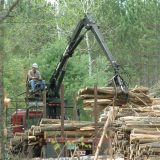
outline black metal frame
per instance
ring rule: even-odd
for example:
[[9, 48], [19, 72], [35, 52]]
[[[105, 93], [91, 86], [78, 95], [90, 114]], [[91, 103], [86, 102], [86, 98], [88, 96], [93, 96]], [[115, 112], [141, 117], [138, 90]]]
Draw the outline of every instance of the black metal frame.
[[[71, 37], [67, 47], [66, 48], [50, 80], [49, 91], [50, 89], [49, 93], [54, 97], [60, 97], [59, 93], [60, 87], [64, 78], [66, 68], [68, 61], [69, 58], [73, 56], [74, 51], [79, 44], [84, 38], [85, 33], [90, 30], [94, 35], [96, 39], [101, 47], [105, 55], [108, 59], [113, 67], [115, 76], [113, 78], [113, 84], [114, 84], [116, 88], [117, 86], [120, 87], [121, 91], [126, 94], [128, 94], [128, 88], [126, 84], [122, 78], [119, 73], [119, 66], [113, 57], [107, 45], [104, 40], [104, 39], [95, 22], [90, 15], [86, 15], [77, 25]], [[81, 34], [81, 32], [84, 27], [86, 30], [84, 34]]]

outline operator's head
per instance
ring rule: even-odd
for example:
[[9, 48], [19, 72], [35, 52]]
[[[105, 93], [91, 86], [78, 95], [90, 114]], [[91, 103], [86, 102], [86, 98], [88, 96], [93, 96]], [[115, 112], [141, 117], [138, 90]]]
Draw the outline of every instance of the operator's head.
[[38, 69], [38, 67], [37, 63], [33, 63], [32, 66], [32, 67], [34, 70]]

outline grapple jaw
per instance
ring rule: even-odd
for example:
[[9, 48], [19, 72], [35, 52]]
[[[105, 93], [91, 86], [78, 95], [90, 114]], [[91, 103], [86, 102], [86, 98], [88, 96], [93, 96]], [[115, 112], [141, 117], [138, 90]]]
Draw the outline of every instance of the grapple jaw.
[[116, 75], [112, 78], [112, 79], [111, 83], [114, 88], [115, 92], [115, 103], [118, 105], [122, 105], [127, 103], [129, 98], [129, 94], [128, 87], [127, 85], [119, 74], [118, 74]]

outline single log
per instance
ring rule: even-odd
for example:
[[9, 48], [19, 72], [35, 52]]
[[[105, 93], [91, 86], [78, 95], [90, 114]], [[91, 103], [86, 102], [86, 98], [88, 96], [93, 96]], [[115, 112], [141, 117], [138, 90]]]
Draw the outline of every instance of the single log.
[[159, 141], [157, 142], [147, 143], [143, 144], [139, 144], [139, 149], [146, 148], [147, 147], [152, 148], [156, 147], [154, 148], [160, 148], [160, 142]]
[[131, 116], [137, 116], [137, 115], [141, 117], [144, 117], [142, 116], [147, 117], [148, 117], [148, 119], [151, 117], [159, 117], [160, 115], [160, 111], [156, 112], [157, 111], [145, 112], [136, 112], [132, 111], [134, 112], [131, 111], [129, 112], [120, 112], [116, 115], [119, 117], [125, 117], [127, 114]]
[[[90, 137], [94, 136], [95, 132], [96, 131], [73, 131], [75, 132], [71, 131], [64, 131], [64, 137], [71, 137], [69, 138], [73, 137], [71, 138], [75, 137], [73, 138], [78, 137]], [[51, 138], [59, 136], [61, 136], [61, 131], [54, 131], [56, 132], [50, 131], [45, 131], [44, 134], [46, 138]], [[100, 133], [99, 134], [100, 136]]]
[[156, 128], [144, 128], [146, 129], [142, 128], [144, 129], [138, 128], [134, 128], [132, 131], [133, 134], [147, 134], [156, 135], [160, 135], [160, 131]]
[[[82, 127], [94, 127], [95, 125], [95, 123], [93, 122], [87, 122], [89, 123], [85, 122], [85, 123], [78, 122], [74, 123], [74, 122], [72, 123], [65, 123], [64, 126], [64, 130], [67, 131], [67, 130], [69, 131], [79, 129]], [[41, 124], [40, 126], [37, 126], [32, 129], [35, 131], [42, 131], [40, 132], [45, 131], [56, 131], [61, 130], [61, 124], [47, 124], [49, 125], [45, 124]], [[102, 123], [98, 123], [98, 126], [102, 126], [104, 124]]]
[[142, 127], [147, 128], [157, 128], [155, 127], [159, 128], [160, 127], [160, 123], [158, 124], [141, 124], [137, 123], [139, 124], [133, 123], [124, 124], [127, 126], [125, 127], [133, 128], [131, 129], [136, 128], [144, 128]]
[[147, 116], [152, 117], [150, 116], [160, 117], [160, 112], [153, 112], [155, 111], [151, 112], [139, 113], [140, 116]]
[[120, 117], [129, 116], [127, 115], [136, 116], [136, 113], [134, 112], [128, 112], [124, 113], [119, 113], [116, 115], [116, 119], [119, 119]]
[[158, 160], [159, 159], [159, 155], [149, 155], [149, 160]]
[[146, 117], [140, 116], [141, 117], [133, 116], [127, 116], [119, 118], [119, 120], [124, 121], [159, 121], [160, 123], [160, 118], [156, 117], [152, 117], [144, 116]]
[[[98, 112], [100, 112], [105, 109], [105, 108], [109, 106], [109, 104], [105, 104], [101, 105], [103, 104], [98, 104], [97, 106]], [[84, 106], [84, 110], [93, 110], [94, 106], [94, 103], [89, 103], [91, 104], [85, 104]]]
[[[110, 94], [114, 95], [115, 93], [114, 88], [112, 87], [101, 87], [103, 88], [98, 87], [97, 90], [98, 95], [101, 94]], [[88, 87], [85, 88], [80, 90], [79, 90], [78, 94], [81, 95], [86, 94], [90, 94], [94, 95], [94, 88]]]
[[141, 119], [137, 120], [130, 120], [122, 121], [120, 122], [127, 126], [128, 125], [150, 125], [148, 126], [153, 125], [157, 125], [157, 128], [160, 124], [160, 121], [159, 121], [155, 119], [151, 119], [149, 122], [149, 119], [143, 120], [144, 119], [140, 120]]
[[[76, 98], [80, 99], [93, 99], [96, 97], [94, 95], [86, 94], [82, 95], [81, 95]], [[108, 95], [106, 94], [104, 95], [97, 95], [97, 98], [100, 99], [108, 99], [113, 98], [113, 95], [109, 95], [108, 93]]]
[[122, 126], [118, 125], [120, 126], [115, 126], [119, 128], [118, 129], [125, 132], [129, 132], [135, 128], [151, 128], [155, 129], [157, 126], [157, 128], [160, 126], [152, 125], [131, 125], [125, 126], [127, 125], [120, 125]]
[[154, 142], [155, 142], [160, 139], [160, 135], [145, 134], [132, 134], [134, 133], [130, 134], [130, 142], [133, 142], [138, 140], [139, 142], [139, 143]]
[[[40, 123], [40, 127], [41, 125], [45, 125], [46, 123], [46, 125], [51, 124], [60, 124], [61, 122], [61, 120], [59, 119], [52, 119], [42, 118]], [[92, 124], [94, 122], [86, 121], [80, 121], [68, 120], [64, 120], [64, 123], [67, 124], [73, 123], [76, 124], [80, 124], [78, 123], [83, 124], [90, 124], [91, 123]]]
[[[97, 103], [98, 105], [103, 104], [109, 104], [113, 101], [112, 100], [108, 99], [97, 99]], [[86, 104], [90, 104], [94, 103], [95, 100], [94, 99], [91, 99], [87, 100], [83, 100], [83, 103]]]
[[[139, 144], [143, 144], [157, 142], [158, 140], [159, 139], [149, 138], [151, 139], [147, 138], [149, 139], [145, 139], [139, 138], [141, 139], [135, 139], [136, 142], [137, 140]], [[131, 142], [134, 143], [134, 140]]]
[[80, 131], [90, 131], [95, 130], [95, 127], [93, 126], [84, 126], [86, 127], [82, 127], [81, 126]]

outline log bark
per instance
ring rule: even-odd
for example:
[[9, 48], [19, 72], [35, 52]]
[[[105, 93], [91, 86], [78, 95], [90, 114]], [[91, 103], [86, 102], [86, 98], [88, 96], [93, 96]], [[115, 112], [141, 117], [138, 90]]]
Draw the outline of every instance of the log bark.
[[[81, 127], [84, 131], [84, 127], [87, 127], [94, 128], [95, 124], [94, 122], [84, 122], [86, 123], [78, 122], [73, 122], [71, 123], [64, 123], [64, 130], [67, 131], [73, 131], [77, 129], [81, 129]], [[39, 126], [34, 126], [33, 125], [32, 130], [37, 131], [43, 132], [44, 131], [56, 131], [61, 130], [61, 123], [57, 124], [42, 124]], [[98, 123], [98, 126], [102, 126], [104, 124], [102, 123]]]
[[156, 135], [160, 135], [160, 131], [156, 128], [142, 128], [144, 129], [138, 128], [134, 128], [132, 132], [134, 134], [147, 134]]
[[[78, 99], [94, 99], [96, 97], [94, 95], [86, 94], [78, 96]], [[106, 95], [108, 94], [104, 95], [97, 95], [97, 98], [100, 99], [108, 99], [114, 97], [111, 95]]]
[[[114, 95], [115, 93], [114, 88], [112, 87], [100, 87], [98, 88], [97, 89], [98, 95], [101, 94], [110, 94]], [[78, 91], [80, 92], [78, 93], [79, 95], [90, 94], [94, 95], [94, 88], [88, 87], [85, 88]]]
[[[105, 104], [109, 104], [113, 101], [109, 99], [97, 99], [97, 105], [103, 104], [101, 105]], [[90, 104], [88, 105], [93, 104], [94, 104], [94, 99], [90, 99], [88, 100], [83, 100], [84, 105], [85, 104]]]
[[[90, 137], [94, 136], [95, 132], [96, 131], [73, 131], [75, 132], [71, 131], [64, 131], [64, 137], [70, 137], [68, 138], [72, 137], [76, 137], [74, 138], [79, 137]], [[45, 131], [44, 134], [46, 138], [55, 138], [57, 135], [57, 137], [61, 136], [61, 132], [59, 131], [54, 132], [50, 131]]]

